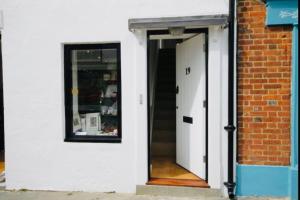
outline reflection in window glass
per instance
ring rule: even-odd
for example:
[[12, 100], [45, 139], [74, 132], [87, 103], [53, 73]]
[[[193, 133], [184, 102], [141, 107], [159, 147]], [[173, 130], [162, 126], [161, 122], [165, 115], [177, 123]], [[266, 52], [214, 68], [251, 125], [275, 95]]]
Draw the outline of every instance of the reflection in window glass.
[[72, 111], [72, 132], [73, 136], [100, 136], [115, 137], [119, 136], [120, 129], [119, 125], [120, 117], [119, 101], [120, 97], [119, 90], [118, 73], [119, 63], [118, 52], [119, 48], [110, 47], [112, 48], [102, 45], [97, 48], [94, 46], [91, 48], [70, 48], [69, 50], [71, 74], [71, 82], [70, 86]]

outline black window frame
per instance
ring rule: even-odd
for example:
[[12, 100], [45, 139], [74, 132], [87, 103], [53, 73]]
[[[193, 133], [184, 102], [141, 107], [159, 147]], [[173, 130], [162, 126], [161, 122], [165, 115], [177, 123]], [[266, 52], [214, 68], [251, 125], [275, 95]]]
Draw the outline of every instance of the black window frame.
[[[65, 44], [63, 48], [64, 48], [64, 84], [65, 88], [64, 92], [65, 102], [65, 137], [64, 142], [87, 142], [94, 143], [92, 142], [99, 143], [121, 143], [122, 139], [122, 111], [121, 107], [122, 103], [121, 94], [121, 43], [99, 43], [95, 44]], [[117, 90], [118, 114], [117, 118], [118, 122], [118, 136], [109, 136], [77, 135], [73, 134], [73, 103], [71, 89], [72, 91], [72, 67], [71, 54], [72, 50], [81, 50], [104, 49], [111, 49], [113, 48], [117, 50]]]

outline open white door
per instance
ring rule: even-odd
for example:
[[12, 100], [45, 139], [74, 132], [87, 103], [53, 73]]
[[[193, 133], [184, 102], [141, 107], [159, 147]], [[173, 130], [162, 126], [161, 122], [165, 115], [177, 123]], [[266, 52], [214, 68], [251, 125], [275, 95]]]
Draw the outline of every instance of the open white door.
[[204, 160], [205, 152], [205, 133], [206, 127], [205, 119], [206, 121], [204, 103], [206, 96], [206, 83], [205, 64], [206, 66], [205, 57], [205, 34], [200, 34], [177, 45], [176, 50], [176, 80], [177, 84], [176, 107], [177, 105], [176, 114], [176, 163], [203, 179], [205, 179], [205, 164]]

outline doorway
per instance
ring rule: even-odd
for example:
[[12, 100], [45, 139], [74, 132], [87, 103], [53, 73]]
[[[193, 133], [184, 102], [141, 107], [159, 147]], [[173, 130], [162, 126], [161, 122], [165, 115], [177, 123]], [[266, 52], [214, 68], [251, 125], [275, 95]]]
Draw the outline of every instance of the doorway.
[[173, 33], [169, 30], [148, 31], [148, 52], [147, 56], [148, 62], [148, 145], [148, 174], [149, 180], [147, 184], [201, 187], [209, 187], [207, 183], [208, 166], [207, 163], [208, 157], [207, 138], [207, 102], [208, 98], [207, 91], [207, 56], [208, 48], [207, 44], [208, 34], [208, 29], [185, 29], [181, 34]]

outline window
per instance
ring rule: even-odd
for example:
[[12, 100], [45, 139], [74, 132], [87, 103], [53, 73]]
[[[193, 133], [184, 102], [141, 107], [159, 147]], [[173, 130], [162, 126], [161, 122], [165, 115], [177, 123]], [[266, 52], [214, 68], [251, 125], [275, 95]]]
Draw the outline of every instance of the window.
[[64, 45], [65, 73], [65, 106], [66, 128], [66, 136], [65, 141], [92, 142], [121, 142], [121, 74], [120, 51], [120, 43], [113, 43], [111, 44], [100, 44]]

